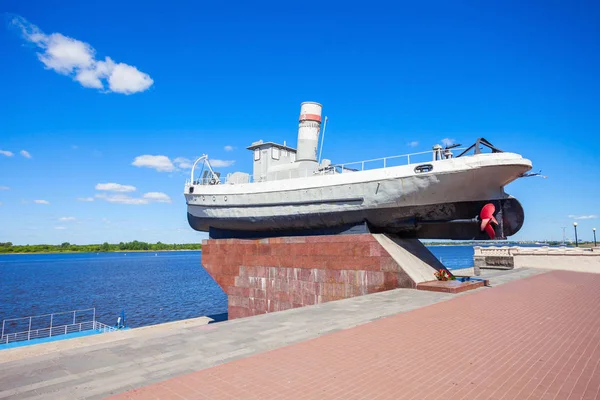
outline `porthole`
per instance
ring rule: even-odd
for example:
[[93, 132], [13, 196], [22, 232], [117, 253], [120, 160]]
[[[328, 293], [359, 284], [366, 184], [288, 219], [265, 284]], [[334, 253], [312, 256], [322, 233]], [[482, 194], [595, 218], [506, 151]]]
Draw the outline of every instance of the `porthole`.
[[189, 192], [190, 194], [194, 192], [194, 187], [189, 187]]
[[206, 196], [202, 195], [202, 201], [205, 201], [205, 197]]
[[423, 164], [425, 165], [420, 165], [416, 167], [415, 167], [414, 171], [417, 173], [422, 173], [429, 172], [433, 170], [433, 166], [430, 164]]
[[227, 201], [227, 196], [224, 196], [224, 201]]
[[213, 201], [216, 201], [216, 197], [214, 196], [212, 197]]

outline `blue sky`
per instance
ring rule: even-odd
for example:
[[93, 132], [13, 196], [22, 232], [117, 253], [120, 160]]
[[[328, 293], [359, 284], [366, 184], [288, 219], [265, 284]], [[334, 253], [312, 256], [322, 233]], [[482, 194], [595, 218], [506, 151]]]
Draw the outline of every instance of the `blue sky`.
[[204, 153], [221, 161], [223, 172], [250, 171], [252, 158], [245, 147], [255, 140], [287, 141], [295, 146], [299, 106], [302, 101], [319, 101], [329, 119], [323, 155], [337, 163], [426, 150], [447, 138], [466, 145], [483, 136], [502, 149], [521, 153], [549, 178], [520, 179], [505, 190], [521, 200], [526, 212], [526, 225], [514, 239], [562, 239], [562, 225], [572, 237], [572, 222], [578, 221], [580, 238], [590, 240], [592, 227], [600, 225], [600, 152], [594, 147], [600, 134], [600, 3], [591, 1], [551, 2], [440, 2], [334, 3], [237, 2], [220, 5], [215, 2], [90, 2], [4, 0], [0, 41], [0, 241], [19, 243], [86, 243], [137, 240], [192, 243], [206, 237], [188, 227], [183, 189], [188, 161]]

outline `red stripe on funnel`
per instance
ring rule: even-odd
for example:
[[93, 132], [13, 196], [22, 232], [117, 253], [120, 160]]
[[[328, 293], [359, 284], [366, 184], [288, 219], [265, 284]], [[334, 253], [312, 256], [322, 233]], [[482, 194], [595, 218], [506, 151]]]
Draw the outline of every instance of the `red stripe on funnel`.
[[320, 115], [312, 114], [301, 114], [300, 117], [300, 121], [310, 120], [320, 122], [322, 121], [322, 119]]

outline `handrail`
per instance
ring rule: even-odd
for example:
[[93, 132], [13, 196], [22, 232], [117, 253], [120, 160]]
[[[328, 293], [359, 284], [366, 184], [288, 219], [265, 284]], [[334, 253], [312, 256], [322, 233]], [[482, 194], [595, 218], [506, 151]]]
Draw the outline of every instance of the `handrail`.
[[389, 156], [380, 158], [365, 160], [358, 161], [354, 162], [348, 162], [340, 164], [335, 164], [338, 165], [348, 165], [353, 164], [370, 162], [379, 161], [387, 159], [392, 159], [413, 156], [417, 155], [433, 153], [435, 151], [429, 151], [421, 152], [406, 154], [393, 156]]
[[[379, 161], [384, 161], [384, 167], [382, 168], [387, 168], [386, 163], [387, 165], [387, 160], [394, 159], [402, 158], [406, 157], [408, 162], [407, 161], [407, 165], [411, 165], [410, 158], [412, 156], [416, 156], [420, 155], [429, 154], [435, 155], [438, 150], [428, 150], [430, 151], [419, 152], [400, 155], [383, 157], [379, 158], [350, 162], [335, 164], [330, 165], [330, 167], [339, 167], [343, 169], [345, 166], [359, 164], [363, 165], [361, 170], [364, 170], [364, 164], [367, 163]], [[454, 148], [452, 150], [463, 150], [466, 148]]]
[[[370, 168], [365, 168], [365, 164], [379, 161], [383, 161], [383, 168], [389, 168], [388, 161], [396, 159], [407, 158], [407, 166], [416, 163], [414, 159], [417, 156], [431, 154], [433, 159], [429, 161], [435, 161], [437, 156], [444, 160], [447, 154], [453, 155], [452, 151], [459, 151], [467, 149], [463, 147], [458, 148], [446, 149], [442, 148], [420, 152], [378, 158], [359, 161], [342, 163], [325, 166], [315, 172], [314, 175], [321, 175], [336, 174], [336, 168], [341, 168], [341, 173], [350, 170], [347, 166], [357, 165], [361, 165], [361, 169], [352, 170], [353, 172], [358, 171], [363, 171]], [[199, 158], [193, 164], [189, 181], [186, 181], [186, 185], [206, 185], [212, 182], [216, 177], [216, 184], [230, 183], [234, 184], [237, 182], [230, 182], [229, 176], [222, 180], [216, 175], [211, 166], [207, 155], [204, 155]], [[194, 174], [196, 166], [199, 162], [204, 160], [212, 176], [208, 178], [200, 178], [194, 181]], [[250, 174], [248, 181], [243, 183], [259, 182]], [[293, 174], [289, 170], [290, 178], [280, 178], [277, 180], [286, 179], [291, 179]], [[420, 161], [417, 163], [428, 162], [428, 161]], [[410, 161], [413, 156], [413, 162]]]
[[[118, 329], [114, 327], [111, 327], [96, 320], [96, 312], [95, 308], [84, 309], [26, 317], [7, 319], [3, 320], [0, 336], [0, 344], [6, 344], [12, 342], [29, 340], [56, 336], [65, 334], [92, 330], [96, 330], [104, 332], [110, 332]], [[29, 320], [29, 329], [17, 332], [6, 333], [7, 323], [21, 320]], [[58, 325], [52, 325], [57, 320], [53, 317], [67, 314], [73, 314], [73, 323]], [[49, 317], [49, 326], [42, 328], [32, 329], [32, 323], [34, 319], [44, 318], [42, 317]], [[92, 313], [92, 320], [77, 322], [78, 313], [83, 313], [85, 312]]]
[[17, 318], [5, 319], [3, 320], [4, 322], [22, 320], [22, 319], [37, 318], [49, 316], [54, 316], [66, 314], [70, 314], [75, 312], [80, 313], [91, 311], [95, 311], [95, 308], [90, 308], [86, 309], [83, 309], [67, 311], [66, 312], [52, 313], [37, 315], [33, 316], [21, 317]]
[[94, 329], [95, 330], [102, 331], [102, 333], [111, 332], [118, 330], [116, 327], [110, 326], [100, 322], [96, 321], [95, 320]]
[[86, 321], [81, 323], [63, 325], [31, 330], [5, 334], [0, 337], [0, 344], [6, 344], [18, 341], [23, 341], [44, 338], [48, 338], [73, 333], [94, 330], [100, 333], [104, 333], [116, 331], [117, 328], [102, 323], [97, 321]]

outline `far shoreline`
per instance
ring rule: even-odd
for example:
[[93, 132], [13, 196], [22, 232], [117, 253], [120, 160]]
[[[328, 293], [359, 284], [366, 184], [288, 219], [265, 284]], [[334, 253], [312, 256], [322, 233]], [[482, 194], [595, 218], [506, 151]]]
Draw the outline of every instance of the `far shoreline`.
[[[168, 249], [154, 250], [150, 249], [146, 250], [121, 250], [119, 249], [103, 251], [73, 251], [69, 250], [61, 251], [42, 251], [20, 252], [0, 252], [0, 256], [15, 254], [13, 255], [42, 254], [84, 254], [117, 253], [157, 253], [180, 252], [202, 252], [202, 248], [198, 249]], [[473, 247], [480, 246], [484, 247], [488, 246], [509, 247], [513, 247], [524, 246], [529, 247], [533, 246], [564, 247], [576, 247], [572, 244], [536, 243], [522, 243], [508, 242], [504, 243], [478, 242], [462, 242], [450, 243], [446, 242], [434, 243], [422, 243], [426, 247]], [[581, 242], [578, 246], [584, 248], [593, 247], [593, 243]]]

